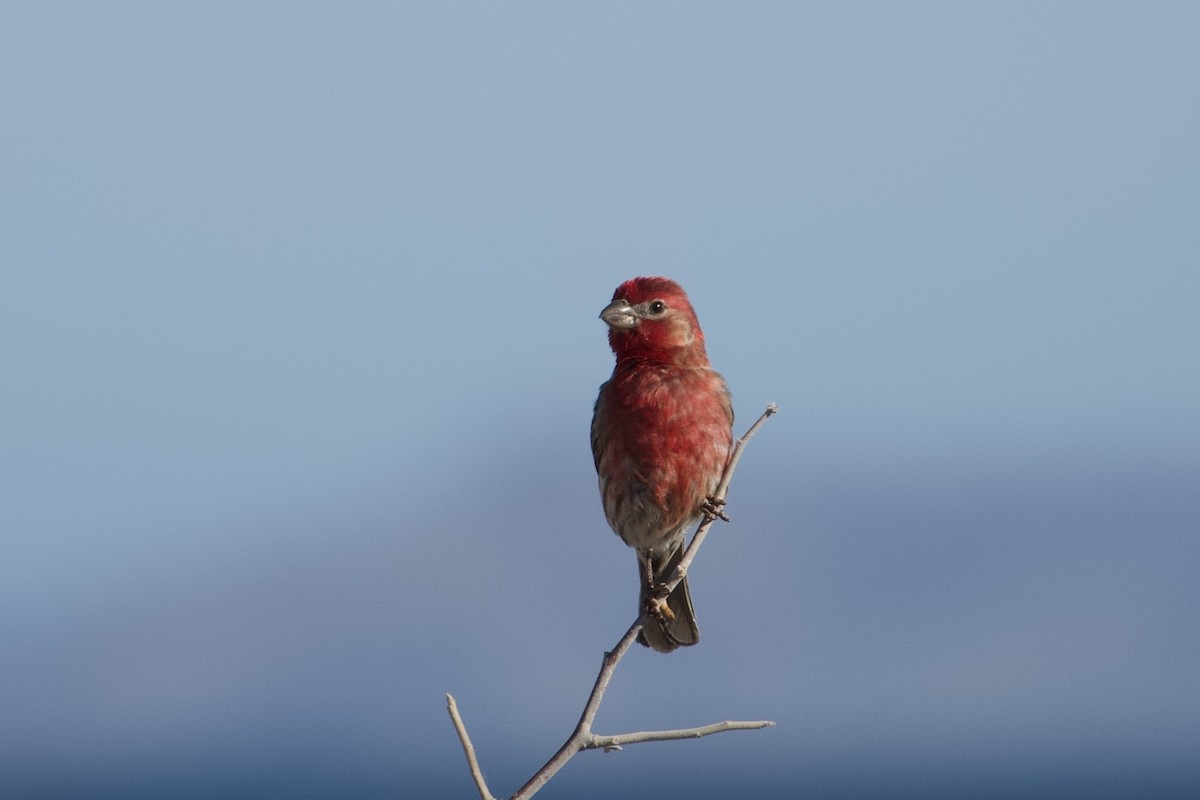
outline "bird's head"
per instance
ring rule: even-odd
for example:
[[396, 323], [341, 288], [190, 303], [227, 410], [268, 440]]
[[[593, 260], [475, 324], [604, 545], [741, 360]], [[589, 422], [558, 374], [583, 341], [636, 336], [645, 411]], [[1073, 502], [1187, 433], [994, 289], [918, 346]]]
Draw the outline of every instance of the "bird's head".
[[625, 282], [616, 289], [611, 303], [600, 312], [600, 317], [609, 327], [609, 342], [618, 359], [646, 359], [688, 366], [707, 365], [703, 334], [695, 313], [682, 287], [672, 280], [662, 277], [638, 277]]

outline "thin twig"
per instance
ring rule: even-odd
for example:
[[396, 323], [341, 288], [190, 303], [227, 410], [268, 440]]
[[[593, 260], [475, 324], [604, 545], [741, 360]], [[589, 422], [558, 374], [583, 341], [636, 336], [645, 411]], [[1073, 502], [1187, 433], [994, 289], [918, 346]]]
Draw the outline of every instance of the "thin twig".
[[496, 800], [488, 788], [477, 759], [473, 745], [459, 713], [455, 699], [450, 693], [446, 695], [449, 713], [465, 753], [471, 773], [480, 796], [481, 800]]
[[748, 442], [767, 419], [778, 411], [777, 405], [772, 402], [748, 430], [735, 443], [731, 451], [724, 471], [712, 498], [715, 508], [711, 511], [706, 511], [703, 519], [670, 578], [658, 588], [657, 594], [664, 598], [674, 590], [686, 575], [689, 568], [713, 523], [720, 518], [719, 509], [724, 503], [731, 479], [743, 452]]
[[639, 618], [626, 632], [613, 650], [605, 653], [600, 671], [576, 728], [559, 750], [513, 796], [510, 800], [523, 800], [532, 796], [543, 786], [575, 755], [586, 747], [586, 743], [592, 736], [591, 727], [616, 666], [632, 644], [641, 630], [643, 619]]
[[[625, 744], [694, 738], [732, 730], [751, 730], [774, 726], [773, 721], [726, 721], [689, 729], [639, 732], [606, 736], [593, 734], [591, 728], [615, 669], [636, 638], [644, 623], [651, 622], [648, 611], [643, 611], [612, 650], [605, 653], [600, 671], [574, 731], [556, 753], [509, 800], [527, 800], [539, 790], [573, 757], [582, 750], [593, 749], [618, 750]], [[768, 417], [777, 412], [777, 406], [772, 402], [760, 417], [734, 445], [713, 497], [713, 508], [707, 511], [671, 578], [660, 589], [664, 597], [681, 581], [713, 522], [721, 517], [720, 512], [731, 478], [747, 442]], [[449, 709], [482, 800], [496, 800], [487, 789], [472, 746], [452, 696], [447, 695]]]
[[641, 732], [604, 736], [596, 735], [592, 737], [585, 749], [601, 748], [607, 750], [620, 749], [622, 745], [653, 741], [663, 741], [696, 738], [731, 730], [751, 730], [775, 726], [774, 721], [725, 721], [704, 726], [685, 729]]

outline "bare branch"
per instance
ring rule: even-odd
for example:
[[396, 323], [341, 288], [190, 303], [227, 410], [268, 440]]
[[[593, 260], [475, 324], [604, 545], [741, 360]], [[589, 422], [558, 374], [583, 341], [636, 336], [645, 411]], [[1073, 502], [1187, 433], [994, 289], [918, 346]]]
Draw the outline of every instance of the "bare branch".
[[752, 730], [775, 726], [774, 721], [725, 721], [705, 726], [685, 729], [639, 732], [608, 736], [594, 735], [591, 740], [584, 749], [601, 749], [610, 750], [618, 749], [627, 744], [654, 741], [663, 741], [696, 738], [731, 730]]
[[458, 710], [456, 702], [451, 694], [446, 695], [449, 713], [464, 750], [468, 763], [470, 771], [482, 800], [496, 800], [488, 788], [475, 754], [474, 748]]
[[724, 503], [731, 479], [743, 452], [748, 442], [767, 419], [778, 411], [778, 407], [773, 401], [747, 431], [734, 444], [724, 471], [713, 495], [716, 509], [707, 511], [684, 554], [671, 576], [658, 590], [658, 594], [664, 598], [670, 594], [685, 577], [689, 568], [713, 523], [720, 518], [719, 507]]
[[616, 666], [635, 640], [642, 627], [643, 618], [639, 617], [627, 631], [615, 647], [604, 655], [601, 669], [580, 720], [579, 726], [590, 730]]
[[[772, 721], [726, 721], [689, 729], [639, 732], [605, 736], [592, 733], [591, 727], [617, 665], [635, 640], [644, 623], [651, 622], [648, 611], [644, 611], [611, 651], [605, 653], [600, 671], [573, 733], [554, 755], [509, 800], [527, 800], [543, 787], [569, 760], [582, 750], [593, 749], [618, 750], [625, 744], [695, 738], [733, 730], [751, 730], [774, 726]], [[747, 442], [764, 422], [779, 410], [772, 402], [760, 417], [734, 445], [713, 498], [713, 508], [708, 508], [681, 561], [669, 581], [659, 588], [664, 597], [682, 580], [713, 522], [723, 516], [720, 512], [731, 478]], [[476, 759], [473, 748], [452, 696], [447, 695], [449, 709], [482, 800], [496, 800], [489, 792]]]
[[591, 727], [612, 675], [617, 665], [634, 641], [646, 617], [645, 612], [627, 631], [615, 648], [604, 656], [601, 669], [577, 726], [566, 742], [534, 776], [512, 796], [511, 800], [525, 800], [531, 797], [541, 788], [573, 757], [581, 751], [590, 749], [619, 750], [623, 745], [651, 741], [660, 741], [696, 738], [730, 730], [751, 730], [774, 726], [773, 721], [726, 721], [701, 727], [676, 730], [641, 732], [612, 735], [600, 735], [592, 733]]
[[532, 796], [575, 755], [583, 749], [587, 740], [592, 736], [591, 727], [612, 675], [617, 665], [634, 641], [644, 621], [640, 617], [627, 631], [612, 651], [606, 652], [602, 661], [602, 666], [580, 719], [573, 733], [551, 759], [536, 772], [533, 777], [512, 796], [511, 800], [523, 800]]

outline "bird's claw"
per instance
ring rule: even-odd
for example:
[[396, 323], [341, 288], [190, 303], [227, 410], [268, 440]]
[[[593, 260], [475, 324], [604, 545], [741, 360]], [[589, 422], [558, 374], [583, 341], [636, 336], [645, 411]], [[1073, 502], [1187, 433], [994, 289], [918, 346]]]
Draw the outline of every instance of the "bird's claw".
[[720, 519], [727, 522], [731, 521], [723, 511], [726, 501], [723, 499], [710, 496], [705, 499], [701, 506], [702, 512], [707, 516], [713, 519]]
[[675, 615], [668, 605], [666, 597], [657, 592], [648, 596], [647, 603], [647, 610], [655, 617], [660, 620], [673, 620]]

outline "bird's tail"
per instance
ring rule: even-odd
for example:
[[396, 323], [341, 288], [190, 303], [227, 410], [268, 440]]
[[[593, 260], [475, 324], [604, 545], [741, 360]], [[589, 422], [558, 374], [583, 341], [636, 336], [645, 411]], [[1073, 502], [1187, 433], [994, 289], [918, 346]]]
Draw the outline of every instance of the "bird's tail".
[[[638, 642], [659, 652], [670, 652], [681, 646], [695, 645], [699, 640], [699, 632], [689, 592], [686, 576], [667, 598], [667, 607], [670, 613], [663, 619], [650, 618], [639, 633]], [[638, 550], [638, 558], [641, 577], [640, 611], [644, 611], [654, 586], [668, 579], [683, 555], [684, 548], [682, 540], [667, 556], [660, 556], [648, 551]], [[649, 585], [646, 577], [652, 577]]]

